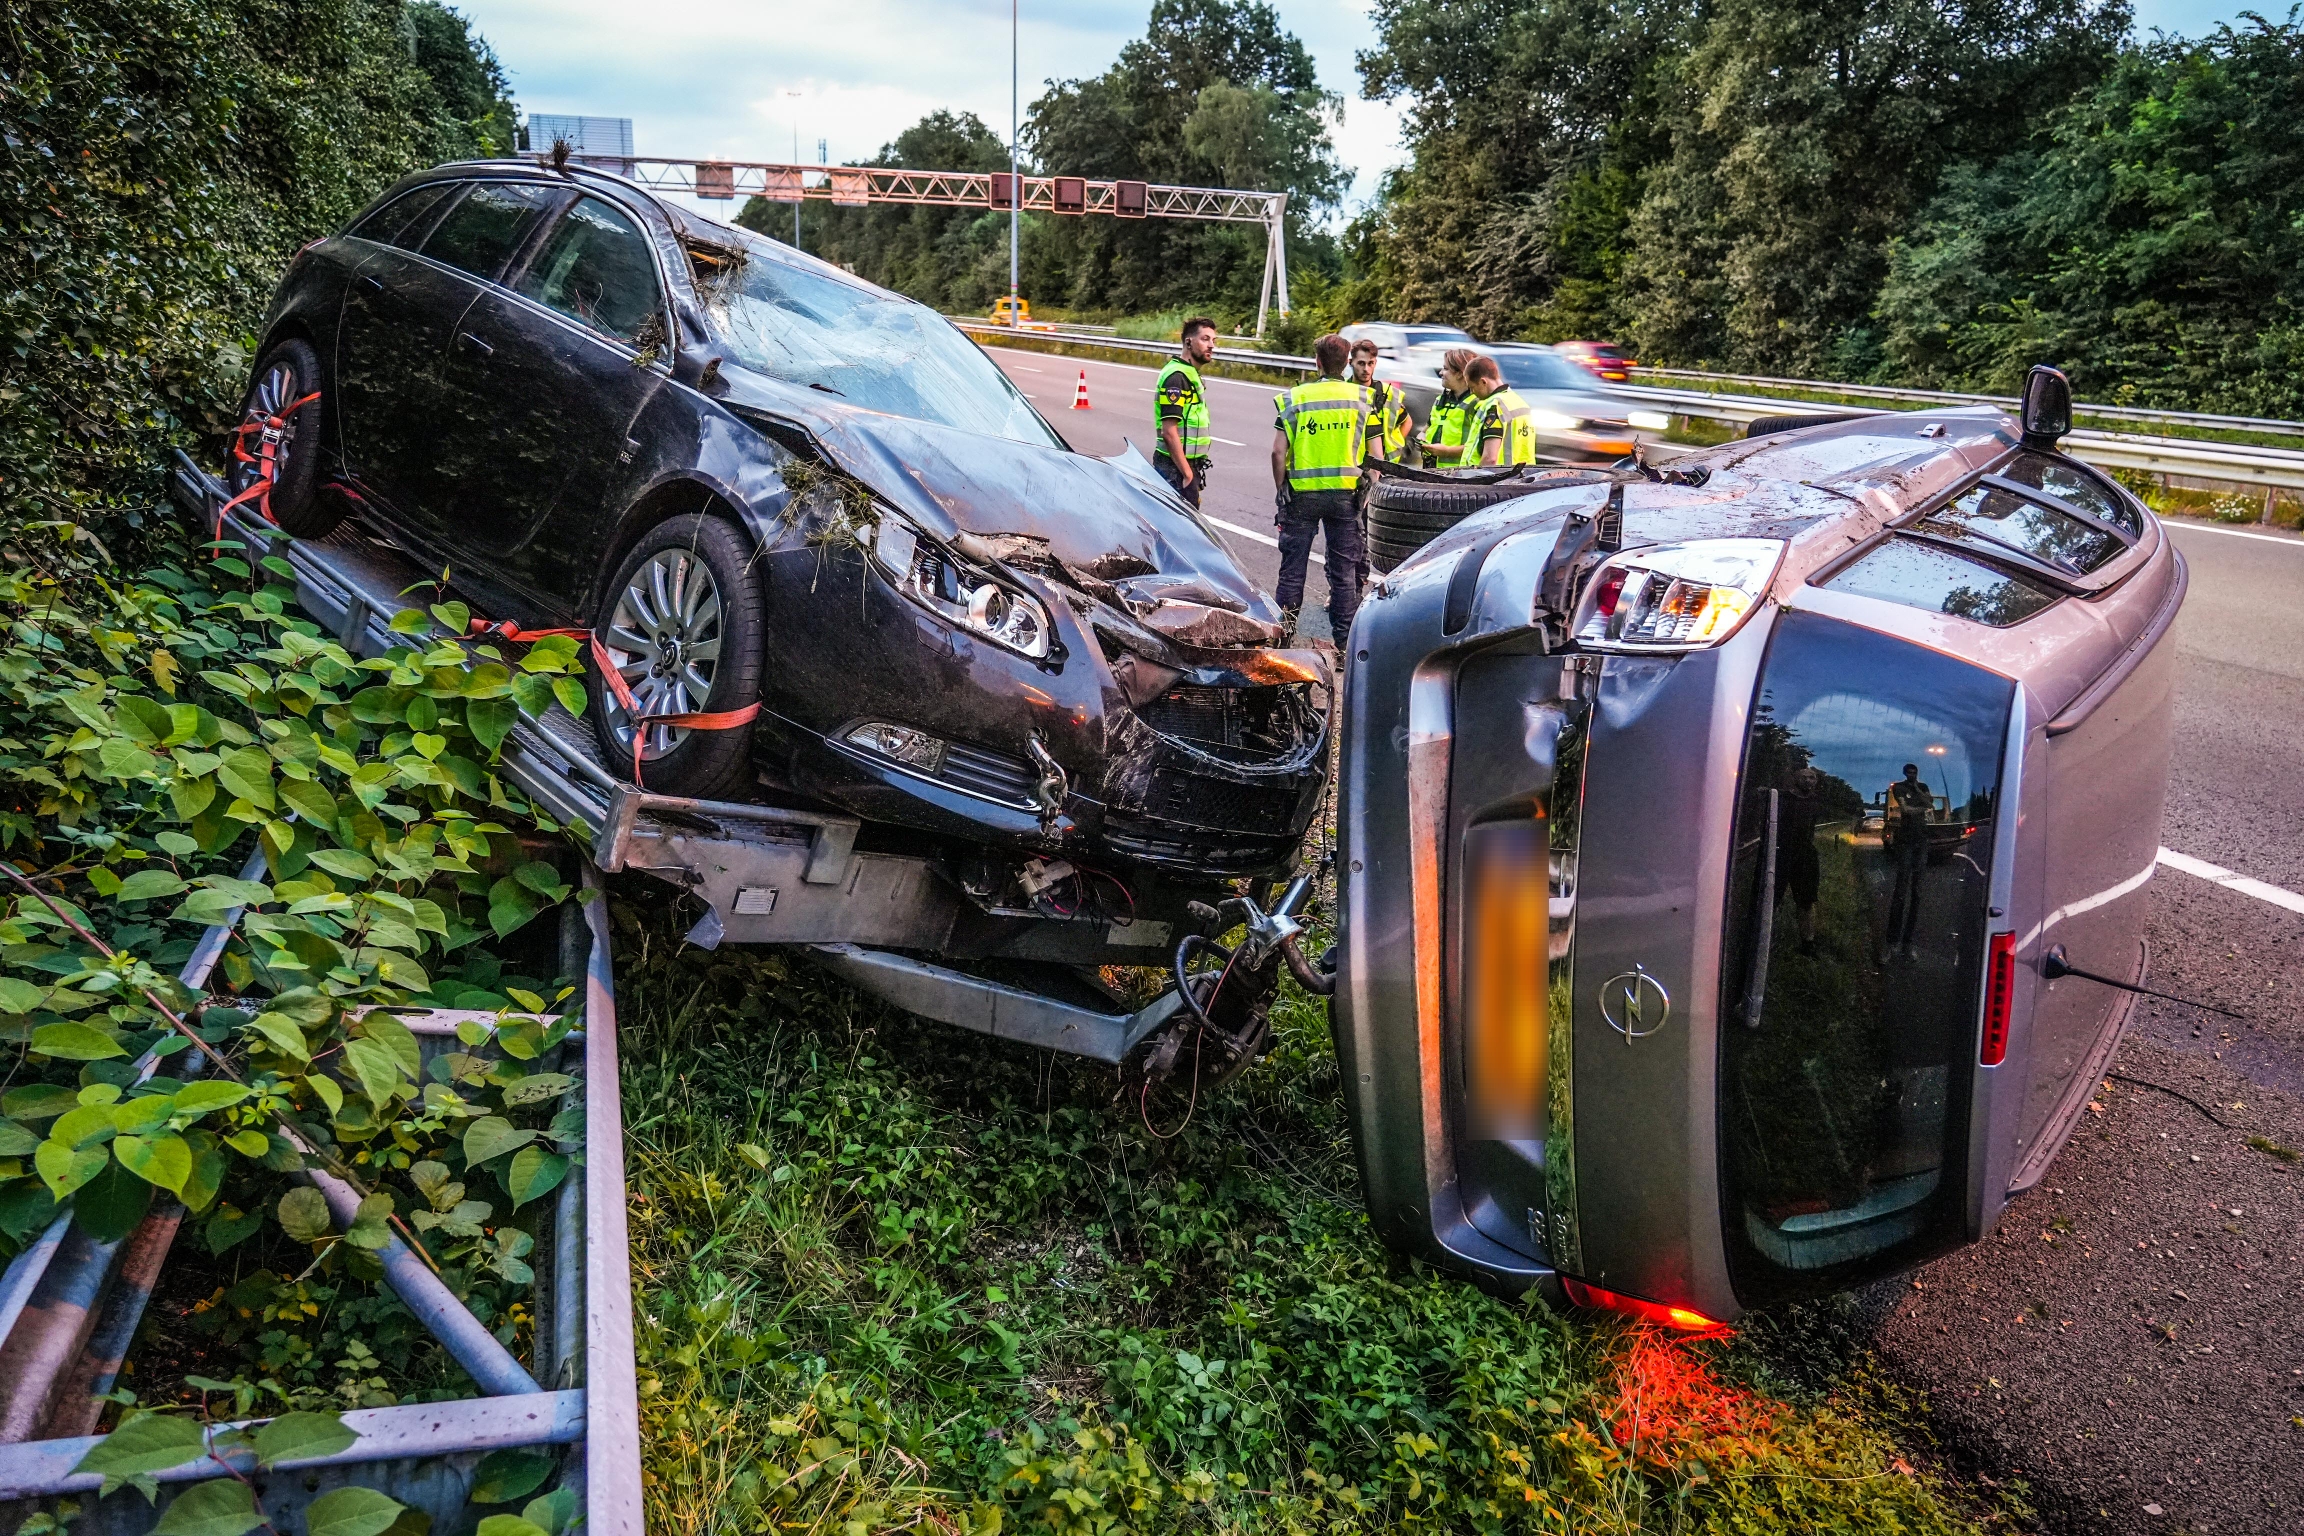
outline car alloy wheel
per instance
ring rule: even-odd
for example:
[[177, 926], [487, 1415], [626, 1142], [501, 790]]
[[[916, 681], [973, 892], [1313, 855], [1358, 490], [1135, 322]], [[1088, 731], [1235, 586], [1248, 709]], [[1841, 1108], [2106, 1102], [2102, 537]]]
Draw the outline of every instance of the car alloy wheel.
[[[318, 458], [322, 444], [319, 358], [306, 342], [288, 337], [266, 352], [259, 362], [244, 400], [237, 444], [250, 460], [260, 459], [268, 438], [273, 455], [271, 488], [263, 500], [264, 509], [281, 530], [297, 538], [318, 538], [330, 532], [344, 516], [342, 504], [319, 496]], [[228, 482], [233, 495], [241, 494], [257, 483], [262, 472], [256, 462], [244, 462], [237, 453], [230, 456]]]
[[[617, 600], [604, 642], [610, 658], [643, 717], [704, 711], [720, 661], [723, 633], [723, 605], [718, 586], [704, 560], [683, 547], [655, 551], [629, 575]], [[648, 760], [669, 753], [690, 735], [684, 727], [648, 725], [641, 757]], [[610, 702], [606, 712], [620, 748], [629, 753], [634, 725], [620, 702]]]

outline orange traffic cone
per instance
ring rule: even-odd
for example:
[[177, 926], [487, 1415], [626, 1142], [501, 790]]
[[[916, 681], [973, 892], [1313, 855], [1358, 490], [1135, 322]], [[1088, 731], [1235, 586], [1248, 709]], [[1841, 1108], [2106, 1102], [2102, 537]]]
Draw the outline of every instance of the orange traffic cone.
[[1085, 372], [1084, 368], [1080, 370], [1074, 401], [1071, 408], [1076, 411], [1091, 409]]

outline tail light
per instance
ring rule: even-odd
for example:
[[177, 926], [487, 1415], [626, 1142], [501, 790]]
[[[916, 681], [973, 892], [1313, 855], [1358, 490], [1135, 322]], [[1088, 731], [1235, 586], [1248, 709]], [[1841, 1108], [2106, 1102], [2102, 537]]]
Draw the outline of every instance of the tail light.
[[1728, 1332], [1727, 1326], [1690, 1309], [1672, 1306], [1614, 1292], [1571, 1278], [1562, 1276], [1561, 1283], [1571, 1303], [1582, 1308], [1613, 1311], [1662, 1326], [1689, 1332]]
[[2016, 970], [2016, 935], [2010, 932], [1993, 934], [1989, 944], [1985, 1011], [1979, 1060], [1983, 1066], [1992, 1067], [2002, 1064], [2007, 1054]]

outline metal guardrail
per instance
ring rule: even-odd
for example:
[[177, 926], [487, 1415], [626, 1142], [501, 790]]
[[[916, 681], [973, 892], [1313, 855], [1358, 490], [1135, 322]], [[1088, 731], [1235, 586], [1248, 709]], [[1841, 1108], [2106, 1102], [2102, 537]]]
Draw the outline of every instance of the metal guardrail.
[[[2304, 489], [2304, 450], [2190, 438], [2081, 429], [2062, 440], [2067, 453], [2099, 467], [2187, 477], [2264, 489]], [[1874, 411], [1839, 400], [1750, 395], [1634, 384], [1612, 386], [1613, 393], [1670, 408], [1672, 414], [1741, 426], [1765, 417], [1802, 413], [1864, 415]], [[1069, 340], [1076, 345], [1164, 358], [1180, 354], [1177, 344], [1099, 336], [1067, 335], [1061, 330], [1027, 330], [955, 318], [954, 325], [981, 342], [1012, 345], [1020, 340], [1060, 348]], [[1746, 378], [1740, 382], [1908, 400], [1913, 409], [1931, 405], [2012, 407], [2014, 399], [1920, 391], [1865, 389], [1803, 381]], [[2077, 405], [2076, 412], [2235, 430], [2304, 434], [2304, 423]], [[1243, 349], [1218, 348], [1217, 360], [1290, 372], [1311, 372], [1315, 364], [1308, 358]], [[1639, 371], [1684, 378], [1728, 381], [1733, 377], [1662, 370]]]
[[[1763, 388], [1931, 404], [2017, 406], [2018, 398], [1953, 392], [1648, 367], [1636, 367], [1631, 370], [1637, 378], [1689, 382], [1707, 393], [1718, 392], [1706, 386], [1731, 386], [1744, 389]], [[2073, 406], [2076, 416], [2143, 424], [2304, 436], [2304, 422], [2267, 418], [2246, 417], [2078, 402]]]

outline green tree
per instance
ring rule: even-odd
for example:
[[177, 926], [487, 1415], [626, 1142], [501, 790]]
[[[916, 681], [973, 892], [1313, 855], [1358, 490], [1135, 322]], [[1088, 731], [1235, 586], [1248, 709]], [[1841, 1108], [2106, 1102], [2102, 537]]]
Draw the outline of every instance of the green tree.
[[[27, 522], [102, 523], [156, 502], [165, 447], [226, 426], [245, 382], [253, 333], [284, 264], [297, 246], [335, 227], [405, 171], [486, 151], [462, 99], [444, 97], [438, 74], [416, 60], [432, 7], [391, 0], [311, 0], [292, 8], [257, 0], [52, 0], [0, 12], [0, 335], [11, 356], [0, 384], [0, 516], [11, 533]], [[481, 43], [464, 33], [486, 80], [501, 82]]]
[[[1337, 202], [1346, 183], [1327, 132], [1337, 99], [1321, 89], [1310, 54], [1263, 0], [1155, 0], [1145, 36], [1125, 45], [1113, 67], [1097, 77], [1055, 83], [1030, 109], [1024, 139], [1044, 172], [1194, 185], [1238, 185], [1231, 176], [1252, 177], [1255, 189], [1289, 192], [1290, 265], [1334, 266], [1333, 245], [1313, 228], [1318, 216]], [[1049, 223], [1033, 259], [1026, 291], [1079, 307], [1141, 311], [1184, 305], [1252, 314], [1265, 256], [1264, 232], [1251, 226], [1153, 220], [1068, 219]]]
[[509, 153], [515, 148], [517, 113], [503, 69], [486, 40], [473, 32], [467, 18], [434, 0], [411, 0], [402, 23], [411, 58], [432, 82], [441, 110], [450, 121], [464, 125], [478, 151], [491, 155]]
[[[804, 249], [876, 283], [952, 313], [987, 308], [994, 292], [1006, 292], [1007, 215], [960, 208], [888, 205], [844, 209], [819, 202], [804, 207], [801, 232]], [[1009, 149], [975, 114], [936, 110], [897, 136], [868, 165], [956, 171], [1007, 170]], [[788, 239], [792, 225], [791, 203], [749, 198], [734, 222], [777, 239]]]
[[1558, 336], [1611, 329], [1612, 295], [1623, 260], [1623, 235], [1646, 168], [1668, 148], [1657, 103], [1663, 75], [1699, 26], [1700, 11], [1650, 0], [1377, 0], [1378, 46], [1358, 59], [1367, 95], [1406, 103], [1412, 165], [1389, 181], [1377, 209], [1354, 233], [1375, 306], [1394, 318], [1449, 320], [1488, 335]]
[[1994, 162], [1962, 168], [1894, 250], [1878, 309], [1892, 371], [1920, 381], [2007, 391], [2033, 361], [2064, 363], [2084, 397], [2241, 414], [2295, 416], [2304, 409], [2304, 35], [2293, 14], [2282, 24], [2252, 16], [2196, 42], [2163, 37], [2129, 52], [2102, 82], [2059, 113], [2037, 142]]
[[1934, 193], [1948, 166], [1995, 158], [2021, 144], [2046, 115], [2107, 69], [2129, 23], [2125, 0], [1978, 0], [1951, 6], [1932, 0], [1722, 0], [1693, 49], [1673, 63], [1666, 99], [1671, 152], [1652, 172], [1630, 228], [1633, 249], [1620, 302], [1644, 353], [1682, 361], [1709, 360], [1754, 372], [1862, 374], [1876, 365], [1880, 345], [1868, 319], [1886, 274], [1889, 245]]

